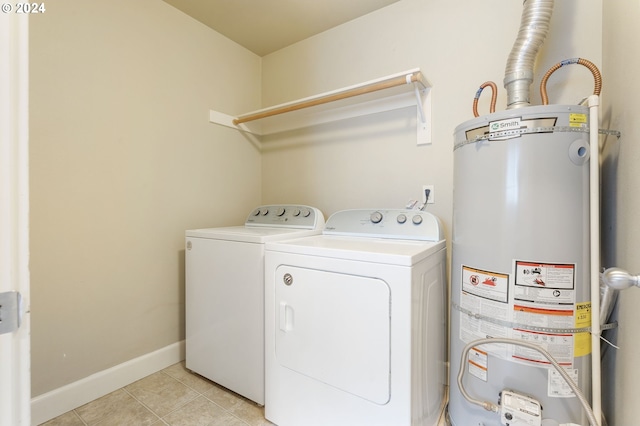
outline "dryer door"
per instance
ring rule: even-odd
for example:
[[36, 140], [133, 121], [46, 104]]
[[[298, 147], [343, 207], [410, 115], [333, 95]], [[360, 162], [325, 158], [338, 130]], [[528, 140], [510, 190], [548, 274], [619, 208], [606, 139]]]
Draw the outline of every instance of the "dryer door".
[[281, 365], [313, 379], [379, 404], [388, 403], [390, 396], [390, 290], [387, 283], [381, 279], [282, 265], [276, 269], [275, 298], [276, 325], [275, 348], [277, 360]]

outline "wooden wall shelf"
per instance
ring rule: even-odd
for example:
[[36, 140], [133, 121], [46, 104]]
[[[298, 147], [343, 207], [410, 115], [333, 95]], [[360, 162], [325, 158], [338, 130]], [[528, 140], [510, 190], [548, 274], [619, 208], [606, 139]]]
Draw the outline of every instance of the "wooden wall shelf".
[[419, 145], [431, 143], [431, 87], [422, 75], [419, 69], [413, 69], [404, 72], [298, 100], [274, 106], [234, 117], [217, 111], [210, 110], [210, 122], [259, 135], [267, 135], [316, 125], [415, 105], [417, 117], [417, 141]]

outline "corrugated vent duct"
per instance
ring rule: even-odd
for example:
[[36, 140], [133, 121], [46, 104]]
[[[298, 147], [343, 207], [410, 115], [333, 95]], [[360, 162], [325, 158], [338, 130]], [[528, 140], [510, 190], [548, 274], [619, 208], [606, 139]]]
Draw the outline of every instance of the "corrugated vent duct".
[[530, 86], [533, 81], [533, 69], [537, 54], [547, 35], [554, 4], [554, 0], [524, 0], [523, 10], [519, 32], [508, 59], [505, 71], [504, 86], [507, 91], [507, 109], [519, 108], [530, 105]]

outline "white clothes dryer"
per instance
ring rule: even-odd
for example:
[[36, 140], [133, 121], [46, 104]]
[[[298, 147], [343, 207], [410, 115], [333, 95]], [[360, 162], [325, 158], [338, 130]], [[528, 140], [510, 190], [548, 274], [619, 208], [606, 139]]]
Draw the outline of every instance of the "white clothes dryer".
[[312, 235], [321, 233], [325, 223], [323, 215], [317, 208], [300, 205], [269, 205], [256, 208], [249, 215], [244, 226], [186, 230], [185, 272], [186, 278], [186, 368], [260, 404], [264, 404], [264, 251], [266, 242]]
[[265, 255], [265, 343], [266, 381], [265, 417], [279, 426], [375, 426], [432, 426], [439, 423], [446, 398], [446, 250], [441, 222], [430, 213], [413, 210], [347, 210], [335, 213], [328, 220], [322, 235], [267, 243]]

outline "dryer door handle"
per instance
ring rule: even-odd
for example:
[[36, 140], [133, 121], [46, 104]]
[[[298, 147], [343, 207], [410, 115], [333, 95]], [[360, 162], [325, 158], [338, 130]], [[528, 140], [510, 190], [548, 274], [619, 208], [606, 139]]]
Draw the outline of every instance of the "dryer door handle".
[[292, 307], [282, 300], [280, 303], [280, 316], [279, 327], [281, 331], [287, 332], [292, 330], [293, 326], [294, 312]]

